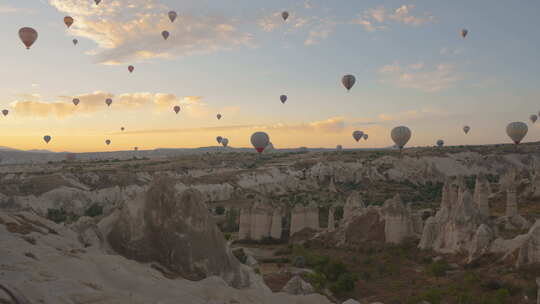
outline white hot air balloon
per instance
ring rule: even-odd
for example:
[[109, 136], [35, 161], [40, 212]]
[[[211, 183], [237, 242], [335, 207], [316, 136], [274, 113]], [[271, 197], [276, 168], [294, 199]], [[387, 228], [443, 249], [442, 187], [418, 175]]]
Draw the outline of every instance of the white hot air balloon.
[[526, 135], [528, 131], [528, 128], [526, 124], [522, 122], [513, 122], [509, 124], [508, 124], [506, 128], [506, 132], [507, 134], [516, 145], [520, 143]]
[[537, 121], [538, 117], [538, 116], [534, 114], [533, 113], [530, 117], [531, 122], [534, 123]]
[[43, 138], [43, 140], [47, 143], [49, 143], [52, 138], [51, 136], [47, 135], [46, 134]]
[[168, 31], [162, 31], [162, 33], [161, 33], [163, 38], [166, 40], [167, 40], [170, 34]]
[[223, 147], [227, 147], [229, 142], [230, 141], [226, 138], [222, 138], [221, 143], [223, 146]]
[[394, 128], [391, 132], [391, 137], [394, 142], [399, 149], [401, 150], [407, 143], [410, 140], [411, 136], [411, 131], [408, 127], [404, 126], [399, 126]]
[[462, 38], [464, 38], [468, 35], [468, 31], [467, 29], [463, 29], [462, 28], [461, 33]]
[[469, 134], [468, 133], [470, 130], [471, 129], [470, 126], [467, 125], [463, 127], [463, 130], [465, 134]]
[[74, 98], [72, 101], [72, 102], [76, 107], [80, 102], [80, 100], [78, 98]]
[[262, 153], [270, 141], [270, 139], [267, 133], [263, 132], [257, 132], [253, 133], [250, 140], [252, 144], [258, 153]]
[[111, 98], [107, 98], [105, 101], [105, 103], [108, 104], [106, 105], [110, 107], [112, 103], [113, 102]]
[[6, 116], [9, 114], [9, 110], [5, 109], [3, 111], [2, 109], [2, 113], [5, 117]]
[[342, 77], [342, 82], [343, 86], [348, 90], [346, 91], [350, 91], [350, 90], [354, 85], [356, 81], [355, 77], [354, 76], [349, 74]]
[[219, 144], [221, 144], [223, 138], [220, 136], [218, 136], [217, 135], [216, 140], [218, 143]]
[[281, 15], [284, 21], [286, 21], [288, 19], [289, 15], [290, 14], [286, 11], [283, 11]]
[[285, 95], [281, 95], [280, 98], [281, 102], [284, 104], [287, 100], [287, 96]]
[[364, 140], [368, 140], [369, 137], [368, 134], [364, 134], [363, 137]]
[[179, 113], [181, 109], [180, 106], [176, 105], [173, 109], [176, 114], [178, 114]]
[[19, 30], [19, 36], [21, 40], [28, 50], [32, 46], [37, 39], [38, 35], [37, 31], [32, 28], [28, 27], [24, 27]]
[[438, 147], [442, 147], [444, 145], [444, 141], [442, 139], [438, 139], [440, 140], [437, 140], [436, 144]]
[[362, 131], [357, 131], [359, 130], [352, 132], [352, 135], [356, 142], [357, 142], [361, 139], [363, 138], [364, 134]]
[[174, 22], [177, 17], [177, 13], [174, 11], [169, 11], [168, 14], [168, 16], [171, 22]]

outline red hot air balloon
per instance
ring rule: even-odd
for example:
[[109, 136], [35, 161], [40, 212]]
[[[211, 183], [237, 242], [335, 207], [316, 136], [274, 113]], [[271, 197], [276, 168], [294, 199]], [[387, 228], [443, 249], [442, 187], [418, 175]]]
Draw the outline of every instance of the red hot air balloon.
[[130, 65], [129, 67], [128, 65], [128, 69], [131, 74], [134, 70], [134, 66]]
[[37, 39], [38, 35], [37, 31], [32, 28], [28, 27], [24, 27], [19, 30], [19, 36], [21, 40], [28, 50], [32, 46]]
[[270, 140], [268, 135], [264, 132], [254, 132], [256, 133], [252, 134], [251, 139], [250, 138], [252, 144], [258, 153], [262, 153], [266, 147], [267, 147]]
[[72, 24], [73, 24], [74, 20], [72, 17], [68, 16], [64, 17], [64, 22], [69, 29]]

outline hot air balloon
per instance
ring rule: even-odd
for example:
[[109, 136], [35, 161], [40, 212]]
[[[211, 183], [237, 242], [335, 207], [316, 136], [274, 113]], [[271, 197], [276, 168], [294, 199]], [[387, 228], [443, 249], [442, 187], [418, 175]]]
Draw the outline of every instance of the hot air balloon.
[[354, 86], [355, 82], [356, 81], [354, 76], [352, 75], [346, 75], [342, 77], [342, 83], [343, 85], [348, 91]]
[[173, 111], [174, 109], [174, 113], [175, 111], [177, 115], [181, 109], [180, 106], [176, 105], [175, 107], [174, 105]]
[[72, 24], [73, 24], [74, 20], [71, 16], [67, 16], [65, 17], [64, 18], [64, 22], [69, 29]]
[[281, 95], [280, 98], [281, 102], [284, 104], [287, 100], [287, 96], [285, 95]]
[[94, 0], [95, 4], [98, 5], [101, 1], [102, 0]]
[[531, 122], [534, 123], [537, 121], [538, 117], [538, 116], [534, 114], [533, 113], [530, 117]]
[[9, 110], [5, 109], [3, 111], [2, 109], [2, 113], [5, 117], [6, 116], [9, 114]]
[[121, 131], [124, 131], [126, 129], [123, 127], [121, 127]]
[[171, 22], [174, 22], [177, 17], [177, 13], [174, 11], [169, 11], [168, 14], [168, 16]]
[[49, 143], [52, 138], [50, 137], [52, 136], [47, 135], [43, 137], [44, 141], [47, 143]]
[[226, 138], [222, 138], [221, 143], [223, 146], [223, 147], [227, 147], [229, 142], [230, 141]]
[[138, 151], [138, 147], [134, 147], [134, 150], [137, 151]]
[[438, 147], [442, 147], [444, 145], [444, 141], [442, 139], [438, 139], [440, 140], [437, 140], [436, 144]]
[[78, 98], [74, 98], [72, 101], [72, 103], [76, 106], [79, 104], [80, 100]]
[[359, 140], [363, 138], [364, 133], [362, 131], [358, 131], [358, 130], [352, 133], [353, 138], [358, 142]]
[[363, 136], [364, 140], [367, 140], [369, 138], [368, 134], [364, 134]]
[[219, 121], [222, 117], [222, 115], [221, 114], [217, 114], [216, 116]]
[[111, 98], [107, 98], [105, 101], [105, 103], [108, 105], [106, 106], [110, 106], [112, 103], [113, 102]]
[[337, 151], [342, 151], [343, 147], [342, 149], [342, 145], [337, 145], [336, 148]]
[[104, 142], [108, 145], [110, 145], [111, 141], [111, 140], [108, 139]]
[[134, 70], [134, 66], [130, 65], [129, 67], [128, 65], [128, 70], [131, 74]]
[[256, 132], [252, 134], [251, 138], [251, 142], [257, 152], [262, 153], [270, 141], [269, 136], [264, 132]]
[[470, 127], [466, 125], [466, 126], [463, 127], [463, 130], [465, 134], [468, 134], [469, 130], [470, 132]]
[[162, 33], [161, 33], [163, 38], [166, 40], [168, 39], [169, 35], [170, 35], [168, 31], [162, 31]]
[[77, 39], [73, 39], [72, 41], [74, 45], [77, 45], [78, 44], [78, 40]]
[[281, 15], [284, 21], [286, 21], [288, 19], [289, 15], [290, 14], [286, 11], [283, 11]]
[[513, 122], [509, 124], [508, 124], [506, 128], [506, 132], [507, 134], [512, 140], [516, 145], [519, 144], [526, 135], [528, 131], [528, 128], [526, 124], [522, 122]]
[[37, 39], [38, 35], [37, 31], [32, 28], [28, 27], [24, 27], [19, 30], [19, 36], [23, 43], [26, 47], [28, 50], [32, 46]]
[[391, 137], [394, 142], [400, 150], [405, 146], [411, 137], [411, 132], [409, 128], [405, 126], [399, 126], [394, 128], [391, 132]]
[[217, 136], [216, 139], [216, 140], [220, 145], [221, 143], [223, 138], [221, 136]]
[[468, 32], [468, 31], [467, 29], [463, 29], [462, 28], [461, 33], [462, 38], [465, 38], [467, 36]]

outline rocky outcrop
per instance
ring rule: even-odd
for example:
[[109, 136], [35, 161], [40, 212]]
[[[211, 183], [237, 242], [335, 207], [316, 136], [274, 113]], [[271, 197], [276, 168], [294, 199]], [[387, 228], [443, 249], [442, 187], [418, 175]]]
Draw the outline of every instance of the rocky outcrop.
[[330, 207], [329, 209], [328, 220], [328, 224], [327, 229], [329, 232], [333, 232], [335, 229], [335, 209], [334, 207]]
[[386, 201], [381, 209], [385, 223], [385, 241], [388, 243], [393, 243], [398, 244], [407, 238], [416, 236], [414, 229], [414, 224], [411, 212], [404, 206], [400, 196], [396, 195], [395, 197]]
[[241, 208], [239, 224], [239, 239], [260, 240], [269, 237], [280, 240], [282, 231], [282, 223], [281, 214], [278, 208], [274, 210], [272, 206], [262, 201], [257, 201], [251, 207]]
[[311, 204], [305, 207], [301, 205], [296, 205], [293, 209], [291, 213], [291, 221], [290, 234], [291, 236], [295, 233], [307, 228], [315, 230], [320, 230], [319, 219], [319, 211], [317, 206], [315, 203], [311, 203]]
[[306, 295], [315, 293], [315, 291], [312, 285], [306, 282], [298, 275], [296, 275], [290, 279], [282, 289], [281, 291], [289, 294], [296, 295]]
[[365, 205], [360, 196], [360, 193], [357, 191], [353, 191], [348, 197], [344, 206], [343, 211], [343, 221], [347, 221], [348, 220], [353, 216], [357, 214], [361, 213], [366, 209]]
[[484, 174], [480, 173], [482, 174], [477, 175], [474, 192], [473, 198], [476, 205], [481, 215], [486, 217], [490, 217], [489, 197], [491, 193], [489, 183], [486, 178]]
[[220, 276], [229, 284], [236, 287], [247, 287], [250, 283], [249, 273], [245, 271], [227, 247], [223, 236], [215, 224], [204, 203], [202, 194], [198, 191], [193, 189], [187, 190], [179, 194], [174, 190], [174, 184], [169, 179], [161, 178], [156, 180], [147, 192], [134, 200], [125, 204], [119, 212], [118, 218], [107, 237], [108, 242], [115, 251], [128, 258], [144, 263], [157, 262], [172, 271], [192, 280], [200, 280], [213, 275]]
[[518, 253], [519, 251], [517, 262], [518, 267], [525, 265], [532, 264], [540, 262], [540, 220], [537, 220], [533, 226], [529, 230], [520, 247]]

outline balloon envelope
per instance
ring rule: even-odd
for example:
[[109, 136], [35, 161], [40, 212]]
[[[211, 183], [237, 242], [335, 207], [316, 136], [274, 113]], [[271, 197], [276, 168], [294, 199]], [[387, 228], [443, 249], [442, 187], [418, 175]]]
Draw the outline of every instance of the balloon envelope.
[[364, 133], [362, 131], [358, 131], [358, 130], [352, 133], [353, 138], [358, 142], [359, 140], [363, 138]]
[[43, 137], [44, 141], [47, 143], [49, 143], [52, 138], [50, 137], [52, 136], [47, 135]]
[[224, 147], [227, 147], [229, 142], [230, 141], [226, 138], [222, 138], [221, 143]]
[[470, 127], [468, 126], [464, 126], [463, 129], [464, 133], [467, 134], [468, 134], [469, 130], [470, 132]]
[[112, 100], [111, 98], [107, 98], [105, 101], [105, 102], [109, 107], [111, 105], [113, 101]]
[[126, 129], [123, 127], [121, 127], [121, 131], [124, 131]]
[[464, 39], [467, 35], [468, 33], [468, 30], [466, 29], [462, 29], [461, 31], [461, 35]]
[[442, 147], [444, 145], [444, 141], [440, 139], [436, 141], [436, 143], [438, 147]]
[[257, 151], [257, 152], [262, 153], [270, 141], [268, 134], [264, 132], [257, 132], [253, 133], [250, 140], [252, 144]]
[[356, 81], [354, 76], [349, 74], [342, 77], [342, 83], [343, 85], [348, 91], [354, 86], [355, 82]]
[[221, 143], [223, 138], [221, 136], [217, 136], [216, 139], [216, 140], [220, 145]]
[[174, 11], [169, 11], [168, 14], [168, 16], [171, 22], [174, 22], [177, 17], [177, 13]]
[[217, 114], [216, 116], [219, 121], [222, 117], [222, 115], [221, 114]]
[[134, 66], [130, 65], [129, 67], [128, 65], [128, 70], [131, 74], [134, 70]]
[[72, 101], [72, 103], [76, 106], [79, 104], [80, 100], [78, 98], [74, 98]]
[[134, 147], [134, 150], [137, 151], [138, 151], [138, 147]]
[[367, 140], [369, 138], [368, 134], [364, 134], [363, 136], [364, 140]]
[[336, 150], [341, 151], [343, 149], [342, 146], [343, 145], [337, 145], [336, 148]]
[[111, 140], [108, 139], [104, 142], [108, 145], [110, 145], [111, 141]]
[[78, 44], [78, 40], [76, 39], [74, 39], [72, 40], [74, 45], [77, 45]]
[[288, 18], [289, 16], [289, 14], [287, 11], [283, 11], [281, 15], [285, 22]]
[[168, 31], [162, 31], [162, 33], [161, 33], [163, 38], [166, 40], [168, 39], [169, 35], [170, 35]]
[[5, 116], [7, 116], [9, 112], [9, 110], [5, 109], [3, 111], [2, 109], [2, 114]]
[[95, 4], [98, 5], [101, 1], [102, 0], [94, 0]]
[[28, 27], [24, 27], [19, 30], [19, 36], [21, 40], [28, 50], [32, 46], [37, 39], [38, 35], [37, 31], [32, 28]]
[[506, 128], [506, 132], [507, 134], [512, 140], [515, 144], [519, 144], [523, 139], [526, 135], [528, 131], [528, 128], [526, 124], [522, 122], [513, 122], [509, 124], [508, 124]]
[[287, 101], [287, 96], [285, 95], [281, 95], [280, 98], [281, 102], [284, 103]]
[[538, 117], [538, 116], [534, 114], [530, 116], [530, 119], [532, 123], [535, 123], [537, 121]]
[[177, 115], [181, 109], [180, 106], [176, 105], [178, 106], [174, 106], [173, 111], [174, 109], [174, 113], [175, 111]]
[[72, 17], [68, 16], [64, 17], [64, 22], [68, 28], [73, 24], [74, 20]]
[[395, 144], [401, 149], [405, 146], [410, 139], [411, 137], [411, 132], [409, 128], [405, 126], [399, 126], [394, 128], [391, 132], [391, 137]]

